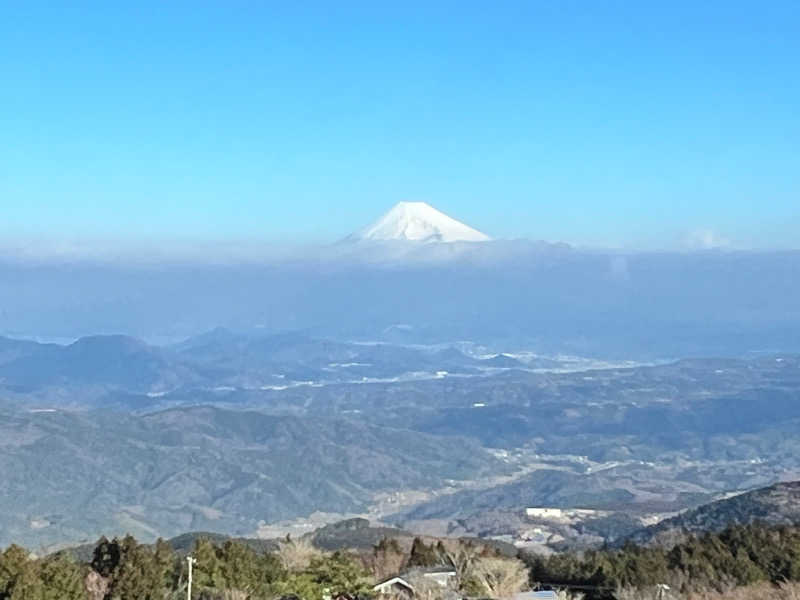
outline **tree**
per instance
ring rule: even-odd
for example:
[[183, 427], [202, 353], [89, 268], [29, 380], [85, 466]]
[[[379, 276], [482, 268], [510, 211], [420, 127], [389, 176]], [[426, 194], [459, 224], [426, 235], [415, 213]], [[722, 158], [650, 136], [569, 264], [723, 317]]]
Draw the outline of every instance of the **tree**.
[[40, 577], [43, 589], [41, 600], [86, 600], [87, 592], [84, 586], [84, 569], [67, 555], [62, 553], [43, 559], [40, 563]]
[[31, 560], [20, 570], [15, 579], [8, 595], [8, 600], [40, 600], [44, 594], [43, 586], [35, 563]]
[[115, 538], [110, 541], [104, 537], [99, 540], [94, 550], [91, 566], [94, 573], [100, 578], [86, 578], [85, 586], [93, 600], [102, 598], [106, 600], [162, 600], [168, 592], [173, 590], [175, 582], [175, 562], [174, 553], [167, 543], [159, 539], [153, 548], [139, 544], [132, 536], [128, 535], [121, 539]]
[[227, 541], [222, 547], [218, 555], [220, 560], [224, 589], [228, 592], [238, 591], [252, 597], [267, 597], [269, 589], [269, 585], [280, 575], [281, 570], [275, 558], [267, 555], [259, 555], [243, 543], [234, 541]]
[[470, 584], [475, 585], [481, 594], [493, 598], [509, 598], [526, 587], [528, 583], [528, 571], [523, 562], [516, 559], [508, 559], [491, 557], [477, 559], [468, 574]]
[[12, 545], [0, 555], [0, 598], [4, 599], [24, 600], [36, 598], [41, 592], [41, 584], [36, 571], [36, 564], [25, 549], [16, 545]]
[[170, 544], [161, 538], [158, 538], [153, 549], [153, 559], [155, 564], [155, 568], [161, 579], [163, 589], [168, 590], [174, 590], [177, 588], [178, 580], [177, 576], [179, 572], [176, 555]]
[[97, 541], [93, 553], [93, 557], [90, 564], [92, 569], [102, 577], [109, 578], [118, 566], [121, 558], [121, 550], [117, 539], [110, 541], [104, 536]]
[[452, 566], [456, 573], [456, 579], [455, 584], [458, 589], [464, 588], [476, 562], [482, 554], [481, 548], [471, 542], [455, 541], [447, 545], [442, 544], [438, 564], [446, 564]]
[[322, 600], [323, 590], [309, 573], [287, 572], [286, 577], [277, 582], [274, 587], [276, 597], [282, 597], [295, 596], [303, 600]]
[[217, 590], [224, 589], [225, 581], [222, 562], [219, 556], [219, 550], [211, 541], [206, 538], [200, 538], [196, 541], [192, 555], [196, 561], [193, 571], [195, 589], [201, 591], [204, 589]]
[[308, 572], [322, 589], [328, 589], [333, 596], [342, 593], [358, 596], [366, 594], [370, 590], [367, 574], [359, 561], [346, 552], [338, 551], [330, 555], [320, 557], [313, 559], [309, 567]]
[[277, 595], [295, 595], [305, 600], [321, 600], [326, 595], [336, 596], [341, 593], [362, 596], [370, 592], [369, 580], [361, 562], [351, 555], [341, 551], [328, 555], [320, 555], [312, 559], [307, 569], [303, 571], [289, 571], [285, 579], [277, 582], [273, 589]]
[[380, 542], [374, 547], [371, 559], [369, 562], [373, 576], [378, 580], [384, 580], [399, 573], [402, 569], [406, 559], [406, 557], [396, 538], [382, 538]]
[[322, 556], [321, 551], [314, 547], [311, 541], [305, 538], [293, 539], [288, 535], [285, 539], [281, 541], [279, 545], [278, 556], [284, 568], [290, 572], [299, 572], [308, 568], [313, 560]]
[[121, 562], [112, 577], [110, 595], [113, 600], [162, 600], [167, 591], [165, 587], [165, 575], [156, 560], [153, 551], [149, 548], [139, 545], [132, 539], [125, 541]]
[[434, 549], [433, 545], [429, 546], [424, 543], [421, 538], [415, 537], [413, 541], [410, 554], [407, 565], [409, 567], [429, 567], [441, 564], [441, 558]]

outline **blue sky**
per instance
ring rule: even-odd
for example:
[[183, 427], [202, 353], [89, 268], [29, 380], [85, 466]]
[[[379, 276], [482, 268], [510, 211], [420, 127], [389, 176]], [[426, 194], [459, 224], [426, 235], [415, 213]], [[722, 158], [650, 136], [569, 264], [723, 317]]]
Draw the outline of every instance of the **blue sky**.
[[713, 2], [323, 2], [319, 3], [219, 2], [7, 2], [0, 7], [0, 235], [8, 238], [257, 240], [312, 242], [336, 239], [378, 217], [398, 200], [423, 200], [492, 235], [632, 247], [673, 247], [691, 239], [713, 244], [720, 240], [747, 247], [799, 247], [800, 235], [800, 2]]

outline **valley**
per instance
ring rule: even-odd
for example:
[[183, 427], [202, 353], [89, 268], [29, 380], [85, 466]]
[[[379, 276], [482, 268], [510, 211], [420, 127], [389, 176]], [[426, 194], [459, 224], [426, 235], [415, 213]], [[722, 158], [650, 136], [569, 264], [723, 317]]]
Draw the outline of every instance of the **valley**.
[[[126, 336], [93, 336], [66, 346], [0, 339], [0, 445], [0, 472], [7, 484], [0, 498], [5, 539], [36, 545], [86, 541], [101, 533], [133, 532], [144, 541], [196, 529], [267, 538], [308, 531], [345, 518], [358, 517], [424, 534], [490, 538], [546, 552], [611, 543], [649, 524], [732, 493], [800, 477], [800, 444], [795, 433], [800, 422], [800, 357], [789, 354], [637, 363], [538, 354], [521, 348], [486, 347], [475, 344], [404, 345], [319, 339], [299, 334], [261, 336], [218, 329], [177, 344], [157, 347]], [[567, 518], [552, 518], [536, 508], [580, 511]]]

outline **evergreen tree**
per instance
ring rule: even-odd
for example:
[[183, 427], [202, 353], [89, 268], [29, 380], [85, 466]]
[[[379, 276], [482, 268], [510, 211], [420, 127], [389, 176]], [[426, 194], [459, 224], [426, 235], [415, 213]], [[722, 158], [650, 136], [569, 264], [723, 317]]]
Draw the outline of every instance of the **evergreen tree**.
[[396, 538], [388, 538], [384, 537], [380, 541], [373, 549], [371, 564], [373, 575], [377, 580], [383, 580], [396, 575], [400, 572], [406, 561], [406, 556]]
[[345, 552], [337, 551], [330, 555], [313, 560], [309, 570], [314, 580], [321, 588], [329, 590], [332, 595], [347, 593], [351, 595], [363, 595], [369, 591], [368, 578], [362, 564], [351, 555]]
[[199, 591], [205, 590], [222, 590], [225, 586], [225, 575], [223, 571], [223, 566], [219, 556], [219, 548], [206, 538], [201, 538], [196, 541], [192, 555], [196, 561], [193, 571], [193, 575], [195, 588]]
[[170, 544], [161, 538], [158, 538], [153, 549], [153, 559], [155, 564], [155, 568], [161, 579], [161, 587], [165, 590], [171, 591], [177, 589], [179, 568], [177, 564], [178, 558]]
[[60, 553], [54, 556], [42, 560], [40, 564], [40, 575], [43, 591], [41, 600], [86, 600], [87, 596], [84, 584], [85, 569], [76, 563], [72, 558], [65, 554]]
[[155, 559], [154, 552], [150, 548], [126, 541], [124, 545], [122, 559], [112, 578], [110, 594], [112, 600], [160, 600], [165, 596], [164, 576]]
[[415, 537], [413, 541], [409, 559], [407, 565], [410, 567], [428, 567], [435, 566], [441, 563], [441, 560], [433, 546], [426, 545], [419, 537]]
[[35, 572], [35, 565], [25, 549], [16, 545], [12, 545], [0, 555], [0, 600], [14, 599], [21, 600], [36, 597], [30, 594], [39, 593], [38, 588], [34, 590], [35, 585], [38, 578]]
[[256, 553], [245, 545], [239, 542], [228, 540], [221, 548], [219, 554], [221, 573], [224, 589], [246, 591], [249, 595], [264, 596], [269, 583], [261, 569], [262, 565]]
[[102, 577], [109, 578], [112, 574], [119, 564], [121, 555], [118, 540], [109, 541], [104, 535], [96, 543], [91, 564], [91, 568]]

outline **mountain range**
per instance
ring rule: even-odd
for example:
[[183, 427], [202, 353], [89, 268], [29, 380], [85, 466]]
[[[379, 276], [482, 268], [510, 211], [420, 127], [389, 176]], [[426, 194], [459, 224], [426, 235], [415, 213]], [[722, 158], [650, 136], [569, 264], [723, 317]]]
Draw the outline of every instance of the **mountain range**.
[[157, 346], [126, 336], [90, 336], [65, 345], [0, 338], [0, 475], [7, 484], [0, 496], [0, 528], [9, 540], [35, 545], [89, 540], [98, 534], [134, 531], [142, 540], [197, 529], [252, 536], [262, 525], [297, 518], [307, 520], [320, 510], [335, 514], [326, 519], [366, 513], [425, 532], [457, 531], [460, 535], [518, 536], [526, 530], [520, 512], [531, 505], [598, 510], [608, 514], [560, 531], [594, 544], [635, 530], [654, 517], [700, 505], [729, 490], [762, 486], [800, 472], [798, 439], [800, 356], [787, 354], [760, 355], [747, 359], [690, 359], [658, 364], [612, 363], [523, 352], [508, 354], [465, 343], [425, 346], [318, 339], [302, 333], [253, 335], [218, 329], [179, 342]]
[[452, 346], [432, 347], [413, 347], [383, 343], [358, 343], [315, 338], [299, 333], [267, 335], [244, 334], [219, 328], [174, 344], [155, 346], [125, 335], [100, 335], [84, 337], [68, 344], [44, 343], [0, 337], [0, 389], [33, 400], [45, 400], [54, 392], [63, 401], [67, 396], [85, 406], [106, 405], [109, 394], [139, 395], [139, 405], [153, 405], [191, 390], [195, 393], [243, 390], [265, 391], [286, 389], [290, 387], [432, 378], [446, 376], [482, 376], [510, 369], [522, 369], [540, 366], [540, 360], [527, 364], [507, 355], [488, 353], [470, 357]]
[[[534, 349], [541, 354], [566, 354], [604, 358], [671, 358], [685, 356], [738, 356], [753, 351], [800, 351], [800, 331], [795, 312], [800, 293], [799, 256], [796, 252], [625, 253], [616, 251], [588, 251], [534, 243], [493, 241], [438, 243], [367, 242], [329, 247], [326, 259], [305, 257], [294, 261], [226, 264], [162, 263], [156, 265], [79, 263], [35, 265], [0, 259], [0, 332], [10, 337], [43, 337], [47, 339], [72, 339], [101, 332], [120, 333], [150, 340], [176, 342], [222, 325], [232, 331], [267, 334], [301, 332], [313, 338], [429, 344], [467, 340], [502, 350], [518, 348]], [[441, 256], [445, 262], [405, 260], [406, 253], [424, 257]], [[375, 261], [385, 253], [398, 259]]]
[[508, 470], [474, 441], [463, 439], [444, 439], [411, 431], [361, 424], [354, 420], [301, 418], [197, 406], [136, 416], [104, 411], [72, 412], [59, 410], [0, 412], [0, 470], [4, 483], [0, 492], [0, 547], [15, 542], [32, 546], [93, 540], [102, 533], [133, 533], [142, 539], [176, 535], [192, 529], [254, 535], [262, 522], [273, 522], [308, 515], [319, 510], [342, 513], [363, 512], [377, 493], [442, 486], [449, 479], [469, 479]]

